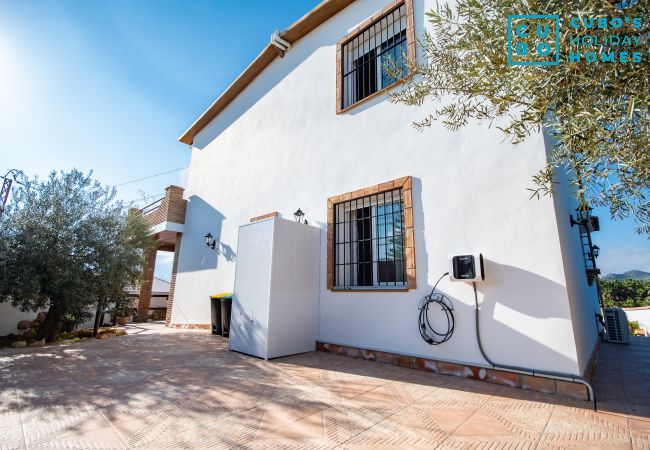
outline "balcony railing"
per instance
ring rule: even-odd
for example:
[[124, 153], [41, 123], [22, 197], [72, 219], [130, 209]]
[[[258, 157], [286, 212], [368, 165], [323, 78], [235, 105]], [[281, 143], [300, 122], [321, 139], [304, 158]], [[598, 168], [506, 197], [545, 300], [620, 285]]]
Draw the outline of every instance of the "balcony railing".
[[161, 207], [161, 205], [164, 199], [164, 197], [144, 207], [140, 210], [141, 213], [146, 215], [147, 214]]

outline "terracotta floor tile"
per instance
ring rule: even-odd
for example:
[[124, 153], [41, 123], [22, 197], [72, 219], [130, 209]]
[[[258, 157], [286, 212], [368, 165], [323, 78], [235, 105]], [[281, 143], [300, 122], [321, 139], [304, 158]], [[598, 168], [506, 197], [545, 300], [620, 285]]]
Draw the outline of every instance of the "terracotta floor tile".
[[449, 434], [453, 433], [475, 413], [476, 409], [460, 409], [428, 408], [420, 408], [416, 407], [416, 409], [420, 414], [421, 419], [424, 422], [428, 419], [433, 421], [444, 431]]
[[646, 419], [636, 419], [630, 418], [629, 421], [629, 425], [631, 430], [640, 431], [646, 431], [650, 434], [650, 418]]
[[108, 442], [120, 444], [123, 444], [123, 440], [110, 425], [90, 431], [84, 432], [70, 431], [53, 439], [53, 441], [62, 443], [70, 441], [71, 442], [94, 442], [92, 441], [101, 442]]
[[112, 424], [114, 429], [121, 437], [126, 442], [130, 436], [134, 434], [148, 423], [148, 419], [139, 418], [134, 419], [125, 420], [118, 422]]
[[650, 346], [637, 340], [628, 346], [603, 345], [601, 362], [595, 378], [600, 408], [595, 414], [588, 403], [560, 397], [324, 353], [310, 353], [266, 361], [227, 351], [227, 340], [203, 332], [168, 330], [157, 324], [139, 324], [130, 329], [139, 333], [121, 338], [36, 349], [12, 350], [0, 356], [0, 375], [18, 373], [22, 376], [0, 379], [0, 448], [24, 448], [26, 439], [30, 449], [51, 446], [75, 448], [244, 448], [337, 448], [342, 449], [373, 448], [416, 449], [451, 448], [650, 448], [650, 403], [646, 404], [646, 374], [634, 369], [634, 359], [650, 356]]
[[378, 386], [372, 385], [360, 384], [349, 381], [338, 383], [337, 391], [344, 399], [351, 399], [359, 396], [373, 390]]
[[98, 413], [88, 418], [82, 422], [74, 424], [64, 427], [59, 435], [62, 438], [66, 438], [79, 435], [90, 434], [95, 431], [111, 427], [101, 414]]
[[257, 432], [256, 439], [274, 439], [297, 438], [322, 438], [324, 433], [323, 416], [323, 412], [319, 411], [305, 416], [301, 414], [290, 414], [283, 410], [270, 410], [265, 413], [264, 418]]
[[469, 418], [454, 431], [453, 435], [458, 436], [507, 436], [512, 435], [511, 431], [507, 429], [504, 425], [495, 418], [489, 416], [481, 412], [477, 412]]
[[615, 425], [621, 428], [629, 428], [630, 426], [628, 417], [619, 414], [615, 414], [606, 412], [590, 412], [589, 414], [596, 420], [601, 421], [609, 425]]
[[630, 433], [634, 449], [635, 448], [650, 450], [650, 419], [647, 420], [629, 419]]

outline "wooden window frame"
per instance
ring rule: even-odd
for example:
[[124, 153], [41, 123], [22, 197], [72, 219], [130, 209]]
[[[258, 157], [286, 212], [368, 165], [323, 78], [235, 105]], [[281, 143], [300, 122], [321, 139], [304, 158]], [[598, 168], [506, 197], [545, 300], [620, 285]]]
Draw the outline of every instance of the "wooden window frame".
[[[333, 292], [402, 292], [417, 288], [416, 277], [416, 264], [414, 238], [413, 205], [412, 198], [412, 176], [407, 176], [387, 182], [328, 198], [327, 203], [327, 289]], [[340, 203], [361, 198], [370, 195], [391, 191], [397, 189], [402, 190], [405, 235], [404, 246], [406, 265], [406, 287], [399, 289], [385, 289], [369, 287], [360, 287], [353, 289], [335, 289], [334, 284], [334, 251], [335, 239], [334, 206]]]
[[412, 76], [410, 73], [405, 77], [382, 89], [344, 108], [343, 103], [343, 60], [342, 49], [345, 44], [357, 37], [367, 28], [387, 14], [392, 10], [405, 5], [406, 9], [406, 27], [407, 53], [409, 61], [414, 61], [416, 57], [415, 25], [414, 19], [413, 0], [395, 0], [363, 22], [338, 41], [336, 47], [336, 114], [342, 114], [372, 99], [384, 94], [388, 91], [405, 82]]

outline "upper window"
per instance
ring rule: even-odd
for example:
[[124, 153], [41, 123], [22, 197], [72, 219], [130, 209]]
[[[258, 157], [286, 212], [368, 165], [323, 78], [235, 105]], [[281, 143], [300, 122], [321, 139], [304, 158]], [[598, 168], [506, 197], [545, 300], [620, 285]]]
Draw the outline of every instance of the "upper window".
[[415, 260], [414, 256], [411, 187], [411, 177], [404, 178], [330, 198], [328, 204], [328, 288], [337, 290], [372, 289], [409, 289], [415, 287]]
[[365, 26], [349, 35], [339, 43], [340, 47], [338, 53], [341, 72], [338, 82], [338, 111], [343, 110], [380, 91], [389, 87], [407, 76], [407, 59], [413, 57], [414, 47], [412, 43], [414, 32], [407, 19], [412, 13], [411, 0], [393, 3], [381, 11], [379, 16], [373, 17], [370, 24]]
[[593, 223], [591, 220], [587, 222], [578, 224], [578, 226], [581, 244], [581, 248], [584, 262], [587, 276], [588, 285], [592, 286], [596, 280], [600, 271], [596, 266], [596, 254], [594, 251], [594, 247], [591, 236], [592, 226], [593, 228]]

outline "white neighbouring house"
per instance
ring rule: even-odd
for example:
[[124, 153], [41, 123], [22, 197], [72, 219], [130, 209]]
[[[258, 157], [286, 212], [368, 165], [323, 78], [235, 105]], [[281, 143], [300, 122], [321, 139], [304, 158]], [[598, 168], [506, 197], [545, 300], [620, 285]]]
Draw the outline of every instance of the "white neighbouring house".
[[[0, 336], [12, 334], [21, 334], [23, 330], [22, 331], [17, 328], [18, 322], [26, 320], [29, 321], [36, 319], [37, 311], [32, 311], [24, 312], [14, 306], [9, 302], [0, 303]], [[159, 278], [153, 277], [152, 287], [150, 300], [147, 306], [147, 315], [157, 320], [164, 317], [170, 291], [170, 282]], [[140, 286], [127, 289], [128, 293], [134, 300], [134, 307], [138, 306], [138, 297], [140, 293]], [[89, 328], [94, 326], [94, 308], [91, 310], [92, 316], [85, 322], [78, 325], [77, 328]], [[111, 313], [107, 313], [103, 316], [102, 323], [111, 323]], [[47, 307], [42, 309], [46, 311]]]
[[[477, 284], [483, 346], [490, 359], [503, 365], [582, 376], [588, 375], [598, 341], [598, 304], [596, 286], [589, 282], [579, 226], [571, 227], [570, 217], [577, 205], [565, 183], [557, 186], [556, 196], [530, 200], [531, 177], [544, 165], [550, 143], [539, 133], [517, 148], [503, 141], [499, 131], [477, 122], [454, 133], [438, 123], [420, 134], [410, 124], [426, 115], [426, 109], [389, 103], [385, 90], [401, 88], [381, 69], [389, 54], [419, 56], [415, 41], [428, 26], [424, 12], [435, 7], [434, 0], [327, 0], [275, 38], [233, 84], [210, 107], [180, 138], [192, 150], [189, 177], [184, 196], [188, 203], [173, 283], [171, 326], [204, 327], [210, 323], [210, 294], [233, 291], [237, 254], [238, 228], [255, 217], [278, 214], [290, 220], [299, 207], [311, 225], [320, 229], [317, 337], [320, 349], [366, 350], [378, 359], [391, 355], [398, 364], [419, 366], [422, 358], [477, 368], [490, 367], [479, 351], [476, 336], [473, 285], [443, 278], [437, 288], [451, 299], [456, 326], [451, 340], [434, 347], [423, 341], [418, 330], [418, 304], [449, 266], [449, 254], [483, 253], [486, 281]], [[207, 249], [203, 238], [209, 232], [216, 238], [216, 250]]]
[[[166, 280], [157, 277], [153, 277], [149, 304], [148, 317], [152, 316], [158, 321], [158, 314], [164, 319], [170, 292], [170, 282]], [[134, 305], [136, 308], [139, 303], [138, 298], [141, 291], [141, 286], [136, 286], [128, 289], [128, 293], [134, 300]]]

